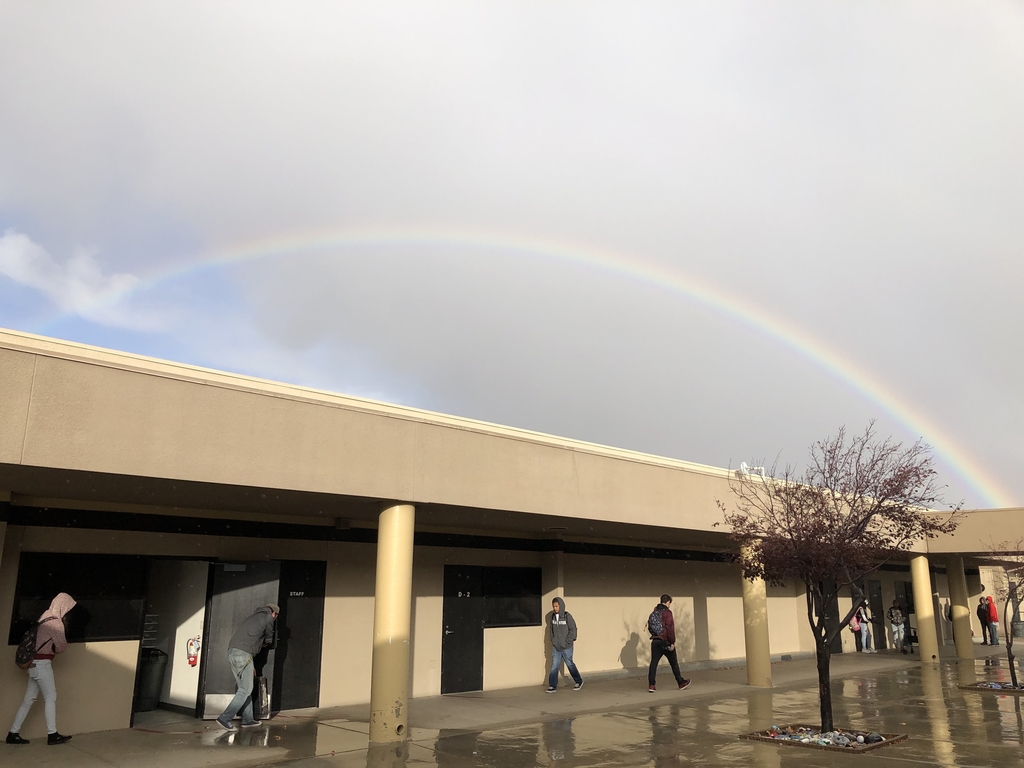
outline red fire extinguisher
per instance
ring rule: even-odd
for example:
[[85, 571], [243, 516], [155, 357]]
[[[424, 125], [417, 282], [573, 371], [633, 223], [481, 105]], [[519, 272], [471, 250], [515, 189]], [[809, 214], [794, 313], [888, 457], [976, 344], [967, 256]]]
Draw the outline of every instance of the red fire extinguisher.
[[201, 639], [199, 635], [188, 640], [186, 648], [188, 664], [193, 667], [197, 666], [199, 653], [201, 648]]

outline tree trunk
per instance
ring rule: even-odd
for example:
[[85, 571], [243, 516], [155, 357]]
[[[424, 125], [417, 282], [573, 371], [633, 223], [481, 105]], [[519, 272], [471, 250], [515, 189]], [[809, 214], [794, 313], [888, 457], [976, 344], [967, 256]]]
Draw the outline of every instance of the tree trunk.
[[1004, 606], [1003, 618], [1004, 638], [1008, 663], [1012, 684], [1015, 689], [1018, 687], [1018, 680], [1015, 665], [1015, 658], [1013, 652], [1013, 629], [1010, 611], [1011, 598], [1015, 590], [1013, 589], [1011, 584], [1010, 598], [1008, 597]]
[[821, 726], [822, 733], [834, 730], [833, 723], [830, 671], [830, 649], [827, 642], [827, 638], [816, 637], [816, 653], [819, 687], [819, 695]]

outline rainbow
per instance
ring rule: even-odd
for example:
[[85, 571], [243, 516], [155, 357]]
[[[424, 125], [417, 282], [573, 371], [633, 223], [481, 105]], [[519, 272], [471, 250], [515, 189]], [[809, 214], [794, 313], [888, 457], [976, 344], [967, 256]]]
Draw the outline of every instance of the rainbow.
[[[889, 415], [928, 442], [937, 456], [991, 507], [1012, 507], [1011, 494], [930, 417], [914, 407], [873, 373], [845, 357], [803, 329], [770, 312], [679, 269], [614, 252], [557, 241], [458, 229], [427, 228], [404, 230], [391, 228], [312, 231], [256, 240], [225, 247], [201, 257], [156, 269], [129, 287], [100, 294], [87, 309], [113, 305], [137, 293], [153, 288], [166, 281], [187, 278], [206, 271], [246, 262], [292, 254], [362, 246], [400, 246], [445, 245], [539, 256], [600, 271], [678, 294], [753, 329], [810, 360], [884, 410]], [[66, 313], [46, 323], [44, 329], [83, 310]]]

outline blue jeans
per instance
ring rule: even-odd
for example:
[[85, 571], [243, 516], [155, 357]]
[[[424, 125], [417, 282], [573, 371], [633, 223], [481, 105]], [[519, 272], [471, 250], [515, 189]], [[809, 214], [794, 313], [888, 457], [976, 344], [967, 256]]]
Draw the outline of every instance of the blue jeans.
[[573, 661], [573, 649], [571, 645], [570, 647], [564, 650], [552, 649], [552, 665], [548, 681], [550, 688], [557, 688], [558, 676], [563, 659], [572, 678], [577, 685], [582, 684], [582, 679]]
[[990, 645], [997, 646], [999, 645], [998, 632], [998, 622], [988, 622], [988, 628], [990, 639]]
[[872, 648], [870, 631], [867, 622], [861, 622], [860, 628], [860, 632], [862, 644], [862, 651], [870, 651]]
[[254, 682], [253, 658], [251, 654], [231, 647], [228, 651], [228, 660], [235, 678], [236, 686], [236, 693], [228, 706], [218, 719], [225, 723], [229, 723], [240, 711], [243, 725], [254, 723], [252, 699], [252, 693]]

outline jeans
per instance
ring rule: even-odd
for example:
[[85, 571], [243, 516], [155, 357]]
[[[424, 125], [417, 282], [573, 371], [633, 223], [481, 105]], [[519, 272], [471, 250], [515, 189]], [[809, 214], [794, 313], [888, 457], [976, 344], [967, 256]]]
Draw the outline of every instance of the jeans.
[[253, 658], [251, 654], [231, 647], [228, 651], [228, 660], [235, 678], [236, 686], [236, 692], [233, 698], [218, 720], [228, 724], [240, 711], [243, 725], [254, 723], [252, 697], [252, 692], [254, 684], [254, 672], [252, 664]]
[[999, 645], [998, 632], [998, 622], [989, 622], [987, 626], [990, 638], [990, 645], [997, 646]]
[[44, 713], [48, 735], [56, 733], [56, 689], [50, 660], [36, 660], [27, 671], [29, 678], [24, 699], [17, 713], [10, 732], [15, 733], [19, 732], [31, 708], [41, 690], [44, 700]]
[[653, 638], [651, 645], [651, 661], [649, 669], [649, 685], [655, 685], [657, 668], [660, 661], [663, 656], [668, 660], [673, 674], [677, 683], [682, 685], [683, 679], [679, 667], [676, 653], [674, 649], [670, 650], [667, 642], [659, 638]]
[[867, 622], [862, 621], [860, 625], [860, 631], [862, 650], [867, 652], [871, 652], [871, 637], [869, 628]]
[[582, 682], [582, 678], [576, 666], [573, 661], [573, 647], [562, 650], [552, 648], [552, 665], [548, 680], [549, 688], [557, 688], [558, 676], [563, 660], [572, 678], [578, 686]]
[[905, 629], [905, 624], [893, 624], [892, 627], [894, 642], [896, 649], [901, 651], [904, 649]]

